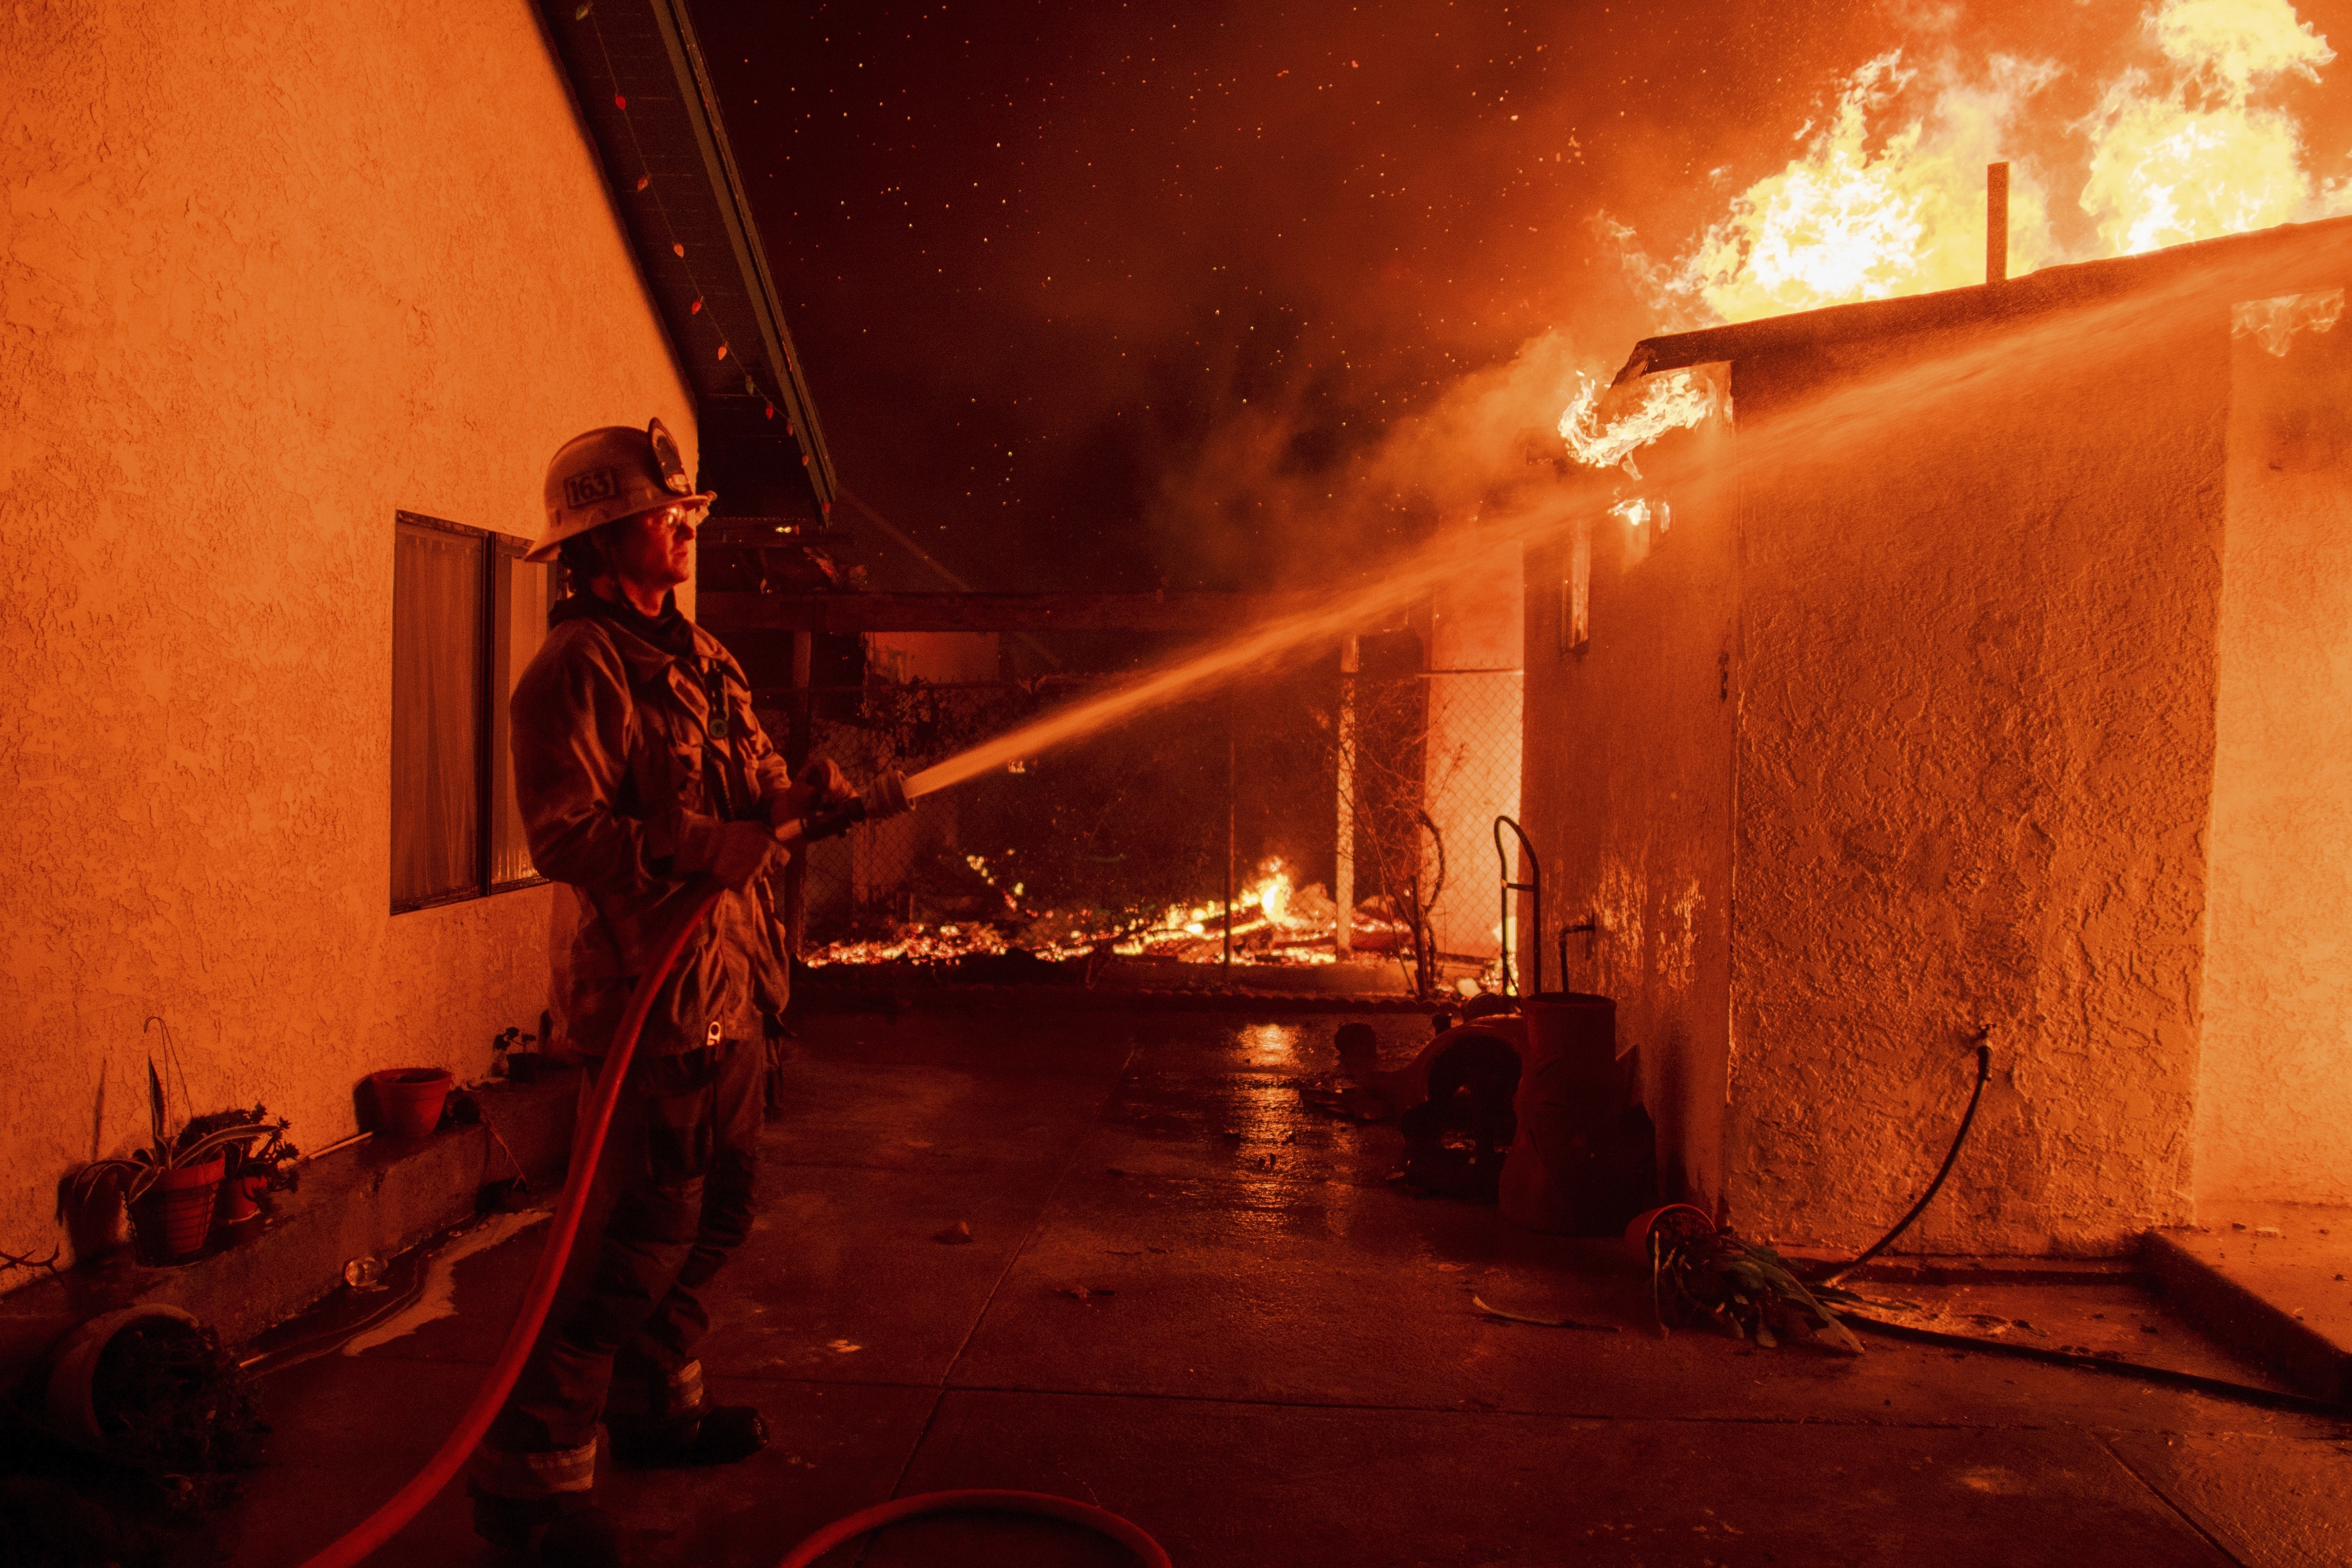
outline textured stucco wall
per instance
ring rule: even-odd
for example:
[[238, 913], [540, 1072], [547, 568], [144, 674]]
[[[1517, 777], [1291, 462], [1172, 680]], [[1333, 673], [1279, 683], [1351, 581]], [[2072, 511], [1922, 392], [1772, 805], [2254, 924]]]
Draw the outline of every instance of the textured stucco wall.
[[2196, 1191], [2200, 1203], [2235, 1199], [2352, 1204], [2352, 326], [2295, 335], [2282, 358], [2248, 338], [2235, 341], [2228, 457], [2228, 532], [2223, 561], [2205, 1031], [2197, 1113]]
[[[1655, 485], [1587, 481], [1594, 486], [1580, 508], [1594, 517], [1591, 543], [1590, 641], [1582, 653], [1562, 652], [1559, 629], [1570, 550], [1564, 545], [1530, 552], [1526, 638], [1525, 820], [1543, 865], [1545, 986], [1607, 994], [1616, 999], [1620, 1053], [1639, 1051], [1641, 1092], [1659, 1131], [1661, 1176], [1667, 1196], [1712, 1207], [1720, 1199], [1731, 898], [1730, 847], [1736, 522], [1727, 498], [1711, 482], [1667, 493]], [[1662, 441], [1651, 468], [1726, 472], [1731, 436], [1719, 423]], [[1656, 549], [1601, 510], [1619, 487], [1673, 504], [1673, 528]], [[1566, 977], [1559, 970], [1558, 932], [1591, 918], [1601, 930], [1568, 937]], [[1519, 962], [1525, 969], [1532, 944], [1523, 908]]]
[[388, 914], [390, 615], [395, 507], [523, 535], [534, 531], [542, 465], [560, 440], [590, 424], [662, 417], [691, 442], [691, 408], [527, 1], [322, 6], [276, 1], [23, 5], [0, 15], [0, 571], [14, 590], [0, 605], [1, 862], [9, 873], [0, 1004], [11, 1071], [0, 1156], [0, 1246], [46, 1247], [56, 1179], [74, 1162], [126, 1146], [143, 1125], [144, 1016], [170, 1020], [200, 1109], [265, 1099], [312, 1146], [352, 1130], [354, 1082], [375, 1067], [428, 1062], [478, 1076], [495, 1029], [534, 1022], [544, 995], [545, 890], [393, 917]]
[[[1903, 369], [1966, 346], [1933, 335], [1737, 365], [1743, 538], [1731, 1114], [1725, 1158], [1733, 1218], [1764, 1236], [1840, 1246], [1864, 1243], [1897, 1217], [1935, 1170], [1966, 1100], [1975, 1029], [1990, 1025], [1997, 1071], [1965, 1159], [1906, 1246], [1926, 1250], [2095, 1253], [2125, 1249], [2142, 1228], [2186, 1218], [2196, 1071], [2230, 352], [2226, 315], [2211, 311], [2104, 354], [2056, 319], [2006, 337], [1963, 394], [1923, 395]], [[1867, 411], [1788, 449], [1755, 437], [1816, 387], [1874, 385]]]

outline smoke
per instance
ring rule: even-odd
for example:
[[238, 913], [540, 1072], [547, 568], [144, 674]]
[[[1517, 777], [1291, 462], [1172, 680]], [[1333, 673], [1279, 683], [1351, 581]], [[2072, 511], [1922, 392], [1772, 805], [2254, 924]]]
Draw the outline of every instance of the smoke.
[[1422, 542], [1441, 528], [1472, 523], [1485, 511], [1514, 506], [1520, 491], [1550, 479], [1562, 446], [1556, 430], [1561, 406], [1605, 361], [1568, 332], [1554, 330], [1528, 339], [1506, 361], [1457, 374], [1415, 412], [1369, 427], [1368, 439], [1333, 444], [1308, 397], [1295, 395], [1258, 402], [1214, 423], [1185, 461], [1166, 465], [1151, 512], [1170, 559], [1189, 555], [1205, 579], [1232, 588], [1340, 583], [1378, 574], [1387, 559]]
[[[1228, 11], [871, 5], [784, 17], [748, 0], [697, 0], [696, 18], [835, 462], [851, 489], [980, 588], [1240, 587], [1339, 569], [1517, 476], [1517, 432], [1554, 426], [1571, 366], [1597, 373], [1653, 322], [1586, 222], [1599, 209], [1675, 227], [1719, 205], [1717, 171], [1750, 158], [1761, 126], [1793, 124], [1861, 26], [1839, 7], [1731, 10], [1700, 0], [1605, 13], [1407, 2]], [[1459, 413], [1484, 402], [1503, 426], [1497, 434]], [[1460, 434], [1455, 452], [1432, 450], [1438, 429]]]
[[[2281, 0], [1733, 6], [1698, 0], [1597, 8], [1470, 7], [1440, 0], [1228, 11], [868, 5], [792, 17], [747, 0], [698, 0], [696, 13], [837, 465], [852, 488], [976, 585], [1003, 588], [1255, 587], [1348, 576], [1542, 475], [1580, 372], [1605, 382], [1638, 337], [1757, 314], [1963, 285], [1982, 277], [1983, 165], [2010, 161], [2012, 271], [2344, 207], [2340, 137], [2348, 110], [2320, 94], [2327, 31]], [[2213, 135], [2272, 171], [2218, 193], [2166, 169], [2213, 166]]]
[[[1578, 462], [1632, 469], [1631, 452], [1660, 431], [1687, 423], [1709, 402], [1706, 388], [1660, 388], [1657, 401], [1595, 413], [1609, 362], [1578, 359], [1573, 342], [1623, 344], [1630, 337], [1977, 284], [1986, 277], [1986, 166], [2009, 162], [2007, 273], [2017, 277], [2056, 263], [2116, 255], [2352, 209], [2352, 182], [2324, 182], [2311, 172], [2296, 116], [2259, 98], [2283, 78], [2315, 83], [2334, 51], [2286, 0], [2164, 0], [2127, 39], [2161, 63], [2077, 70], [2043, 55], [1963, 47], [1957, 7], [1916, 8], [1905, 16], [1908, 46], [1883, 49], [1846, 75], [1821, 113], [1797, 128], [1795, 155], [1734, 193], [1674, 262], [1649, 254], [1631, 223], [1596, 210], [1582, 226], [1614, 258], [1617, 278], [1648, 319], [1612, 340], [1591, 299], [1573, 301], [1566, 320], [1528, 340], [1496, 370], [1463, 375], [1346, 464], [1307, 461], [1317, 428], [1296, 400], [1234, 417], [1202, 443], [1191, 461], [1164, 467], [1154, 527], [1171, 545], [1197, 544], [1202, 570], [1229, 580], [1251, 570], [1306, 570], [1403, 546], [1525, 479], [1530, 425], [1554, 423]], [[2095, 86], [2089, 109], [2070, 114], [2061, 85]], [[2063, 220], [2061, 190], [2079, 193]]]

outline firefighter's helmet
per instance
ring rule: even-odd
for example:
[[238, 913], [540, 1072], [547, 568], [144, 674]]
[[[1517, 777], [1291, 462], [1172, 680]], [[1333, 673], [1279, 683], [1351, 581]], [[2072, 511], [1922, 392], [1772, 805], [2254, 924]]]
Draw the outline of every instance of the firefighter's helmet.
[[697, 492], [674, 439], [657, 417], [644, 431], [629, 427], [601, 427], [574, 437], [561, 448], [548, 466], [544, 488], [546, 527], [525, 558], [533, 562], [552, 561], [562, 540], [616, 520], [672, 505], [685, 505], [703, 511], [716, 499], [714, 492]]

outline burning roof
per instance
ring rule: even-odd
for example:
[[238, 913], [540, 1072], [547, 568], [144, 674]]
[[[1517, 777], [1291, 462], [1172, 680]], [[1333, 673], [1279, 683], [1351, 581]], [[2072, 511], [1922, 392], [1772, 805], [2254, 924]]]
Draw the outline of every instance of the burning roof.
[[2352, 274], [2352, 216], [2209, 239], [2146, 254], [2054, 267], [2008, 281], [1889, 299], [1875, 299], [1646, 339], [1636, 344], [1611, 386], [1629, 389], [1644, 378], [1698, 365], [1742, 360], [1763, 354], [1979, 325], [1997, 327], [2060, 310], [2094, 305], [2137, 292], [2170, 289], [2222, 311], [2243, 301], [2342, 287]]

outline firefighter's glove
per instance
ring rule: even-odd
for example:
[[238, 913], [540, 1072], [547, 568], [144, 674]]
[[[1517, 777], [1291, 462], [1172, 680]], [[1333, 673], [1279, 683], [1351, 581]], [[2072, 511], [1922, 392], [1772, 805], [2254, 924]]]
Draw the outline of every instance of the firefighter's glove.
[[743, 892], [783, 851], [770, 826], [758, 821], [725, 821], [689, 817], [681, 826], [674, 868], [681, 877], [707, 873], [734, 891]]
[[818, 758], [806, 765], [790, 789], [770, 797], [767, 803], [770, 823], [779, 830], [814, 812], [834, 809], [857, 798], [839, 767], [829, 758]]
[[797, 781], [803, 788], [812, 791], [814, 804], [820, 809], [831, 809], [845, 805], [856, 799], [857, 793], [837, 764], [828, 757], [813, 761], [803, 768]]

